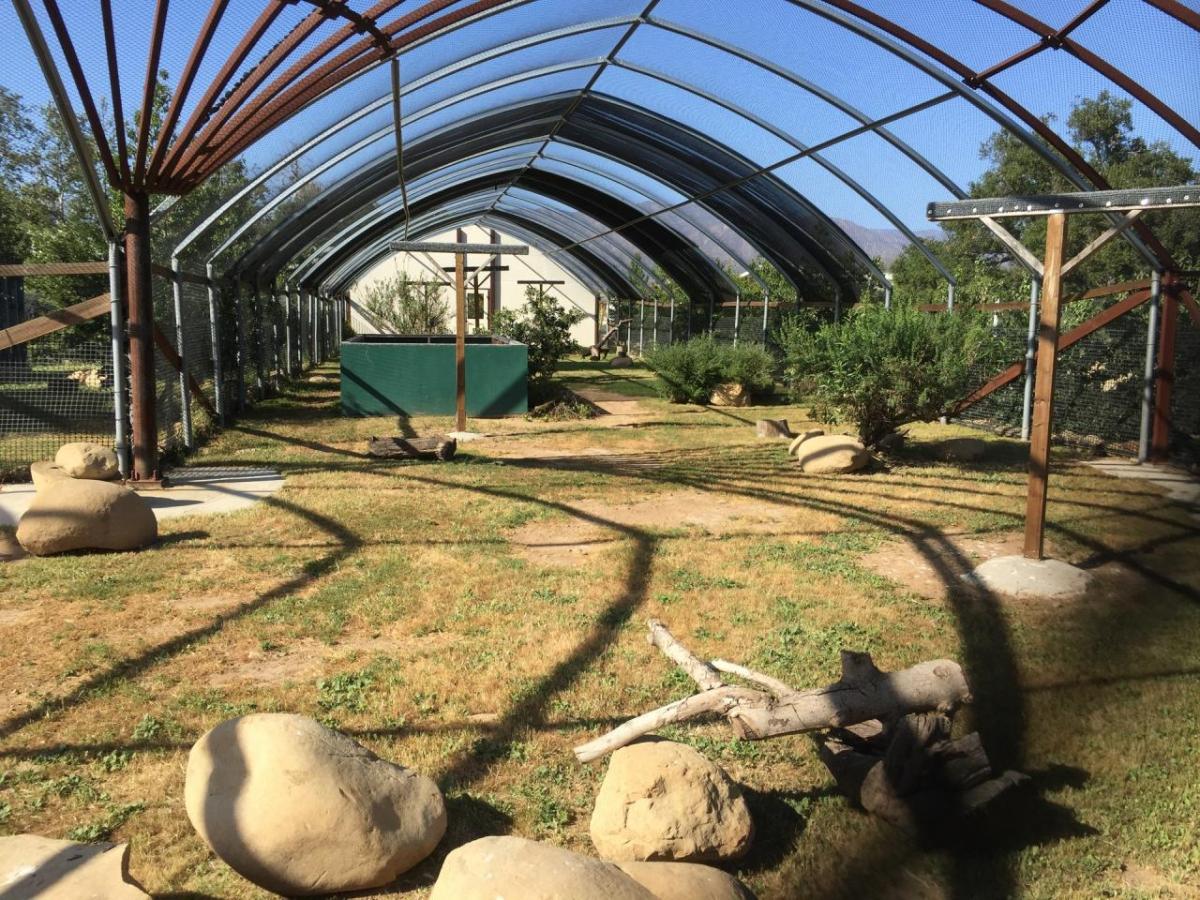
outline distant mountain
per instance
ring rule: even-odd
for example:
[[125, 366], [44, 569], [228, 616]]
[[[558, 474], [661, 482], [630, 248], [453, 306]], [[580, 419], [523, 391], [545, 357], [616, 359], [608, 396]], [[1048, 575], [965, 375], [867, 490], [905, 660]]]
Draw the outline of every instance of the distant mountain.
[[[895, 259], [909, 244], [907, 237], [896, 229], [869, 228], [849, 220], [841, 219], [834, 219], [835, 223], [844, 230], [849, 237], [861, 246], [870, 257], [880, 257], [885, 265], [890, 265]], [[924, 238], [940, 238], [942, 233], [939, 229], [927, 229], [915, 232]]]

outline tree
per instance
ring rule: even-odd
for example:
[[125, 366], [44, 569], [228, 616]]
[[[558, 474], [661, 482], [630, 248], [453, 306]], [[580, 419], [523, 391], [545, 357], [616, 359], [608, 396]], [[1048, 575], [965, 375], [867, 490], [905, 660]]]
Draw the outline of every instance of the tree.
[[519, 311], [502, 309], [493, 314], [492, 331], [526, 345], [528, 349], [530, 390], [536, 397], [545, 393], [560, 361], [569, 353], [579, 349], [571, 334], [571, 328], [583, 319], [584, 315], [579, 309], [565, 309], [541, 286], [529, 284], [526, 288], [526, 301]]
[[434, 281], [410, 276], [407, 272], [401, 272], [395, 277], [383, 279], [374, 283], [367, 289], [364, 304], [368, 312], [399, 334], [439, 334], [448, 333], [448, 306], [442, 295], [442, 285]]
[[[1066, 121], [1072, 146], [1116, 189], [1193, 183], [1199, 175], [1191, 162], [1162, 142], [1149, 143], [1133, 133], [1132, 102], [1104, 91], [1095, 97], [1078, 99]], [[1025, 293], [1029, 276], [1013, 262], [1008, 251], [980, 223], [967, 221], [944, 223], [945, 239], [926, 241], [930, 249], [946, 263], [958, 281], [957, 299], [964, 304], [1020, 299]], [[971, 196], [1008, 196], [1075, 191], [1076, 187], [1032, 147], [1008, 131], [993, 134], [980, 148], [980, 156], [990, 165], [970, 187]], [[1068, 292], [1145, 277], [1149, 265], [1125, 240], [1114, 240], [1069, 274], [1065, 285]], [[1200, 210], [1177, 210], [1148, 213], [1143, 217], [1182, 268], [1194, 268], [1200, 260]], [[894, 299], [899, 303], [939, 302], [944, 299], [945, 283], [917, 248], [909, 246], [892, 265]], [[1043, 253], [1046, 224], [1045, 217], [1005, 219], [1005, 225], [1038, 258]], [[1110, 224], [1103, 216], [1078, 216], [1071, 221], [1067, 256], [1079, 251]], [[1066, 317], [1087, 315], [1083, 308], [1069, 309]]]

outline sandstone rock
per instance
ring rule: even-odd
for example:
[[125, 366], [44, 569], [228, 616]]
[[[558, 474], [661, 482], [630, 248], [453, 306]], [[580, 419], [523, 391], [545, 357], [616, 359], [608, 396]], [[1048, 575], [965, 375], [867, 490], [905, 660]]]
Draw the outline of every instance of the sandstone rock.
[[619, 868], [648, 890], [659, 900], [754, 900], [754, 894], [735, 878], [727, 873], [709, 866], [690, 863], [662, 862], [623, 862], [617, 864]]
[[655, 895], [612, 864], [558, 847], [511, 836], [481, 838], [456, 849], [447, 856], [429, 899], [432, 900], [598, 900], [655, 900]]
[[739, 858], [749, 849], [755, 829], [740, 789], [721, 768], [690, 747], [669, 741], [642, 741], [615, 751], [596, 800], [590, 826], [591, 839], [602, 857], [616, 861], [668, 860], [683, 861], [713, 861]]
[[615, 368], [621, 368], [633, 366], [633, 361], [631, 357], [622, 355], [618, 355], [609, 361], [609, 366]]
[[935, 445], [934, 452], [937, 458], [945, 461], [962, 462], [978, 461], [985, 456], [987, 449], [987, 443], [981, 439], [969, 437], [958, 437], [944, 440]]
[[25, 557], [27, 554], [17, 541], [14, 534], [9, 529], [0, 529], [0, 562], [5, 562], [17, 560]]
[[24, 834], [0, 838], [0, 895], [6, 900], [142, 900], [150, 900], [150, 896], [127, 879], [129, 849], [127, 844], [97, 843], [84, 844]]
[[790, 444], [788, 451], [789, 455], [796, 455], [798, 449], [804, 442], [813, 438], [822, 436], [825, 434], [823, 430], [817, 429], [813, 429], [802, 433], [795, 437]]
[[95, 443], [85, 442], [64, 444], [58, 451], [54, 461], [69, 477], [81, 479], [114, 480], [120, 477], [117, 455], [113, 449]]
[[109, 482], [52, 477], [38, 489], [32, 502], [18, 524], [17, 539], [26, 550], [36, 555], [48, 555], [82, 549], [121, 551], [137, 549], [151, 544], [157, 537], [157, 521], [149, 504], [134, 491], [122, 485]]
[[446, 830], [446, 807], [439, 789], [430, 778], [379, 758], [347, 737], [305, 717], [287, 714], [255, 714], [224, 721], [201, 737], [190, 751], [185, 783], [185, 806], [192, 825], [218, 856], [247, 879], [264, 888], [290, 896], [359, 890], [384, 885], [428, 856]]
[[733, 382], [719, 385], [715, 388], [710, 398], [710, 404], [714, 406], [743, 407], [750, 405], [751, 394], [743, 385]]
[[36, 492], [43, 489], [52, 482], [69, 478], [65, 471], [56, 463], [48, 461], [39, 461], [31, 464], [30, 469], [32, 483]]
[[797, 459], [805, 473], [816, 474], [837, 474], [853, 472], [865, 468], [871, 461], [871, 455], [860, 442], [850, 436], [842, 435], [815, 436], [796, 448]]

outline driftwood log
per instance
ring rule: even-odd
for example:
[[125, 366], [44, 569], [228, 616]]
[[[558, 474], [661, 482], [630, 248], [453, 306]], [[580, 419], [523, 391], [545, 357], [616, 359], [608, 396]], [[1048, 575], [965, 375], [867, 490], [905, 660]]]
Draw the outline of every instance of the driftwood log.
[[456, 453], [457, 443], [455, 438], [447, 436], [425, 438], [390, 437], [386, 438], [371, 437], [368, 443], [368, 454], [374, 457], [393, 459], [435, 459], [441, 461], [452, 460]]
[[763, 419], [756, 422], [756, 432], [758, 437], [765, 438], [781, 438], [792, 439], [796, 437], [795, 433], [791, 431], [787, 420], [783, 420]]
[[[590, 762], [665, 726], [712, 714], [724, 715], [741, 738], [753, 740], [807, 732], [821, 732], [815, 738], [821, 758], [845, 794], [869, 811], [906, 830], [917, 832], [934, 822], [981, 807], [1008, 788], [1026, 779], [1014, 771], [995, 776], [977, 734], [950, 739], [951, 716], [972, 698], [962, 668], [953, 660], [935, 660], [890, 673], [877, 669], [869, 654], [842, 650], [842, 679], [825, 687], [800, 691], [766, 674], [723, 660], [701, 661], [677, 640], [661, 621], [650, 620], [650, 641], [700, 686], [699, 693], [635, 717], [602, 736], [574, 749], [580, 762]], [[755, 687], [730, 684], [723, 676], [732, 675]]]
[[602, 338], [589, 348], [589, 355], [591, 360], [599, 360], [604, 358], [609, 351], [608, 344], [624, 325], [628, 324], [633, 320], [629, 319], [623, 319], [618, 322], [616, 326], [610, 328]]

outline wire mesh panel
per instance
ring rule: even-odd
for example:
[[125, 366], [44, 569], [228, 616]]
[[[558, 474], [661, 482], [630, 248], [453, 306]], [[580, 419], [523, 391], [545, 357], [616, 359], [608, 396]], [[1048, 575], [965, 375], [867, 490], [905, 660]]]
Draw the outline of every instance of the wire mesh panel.
[[[52, 458], [62, 444], [75, 441], [92, 441], [111, 446], [114, 441], [113, 386], [111, 351], [106, 317], [83, 328], [69, 329], [51, 334], [0, 355], [0, 479], [23, 477], [30, 462]], [[24, 292], [15, 279], [7, 279], [7, 308], [21, 320], [52, 312], [56, 307]]]
[[1176, 367], [1170, 414], [1170, 449], [1172, 454], [1187, 464], [1193, 466], [1200, 465], [1200, 330], [1185, 309], [1178, 312], [1176, 339]]

